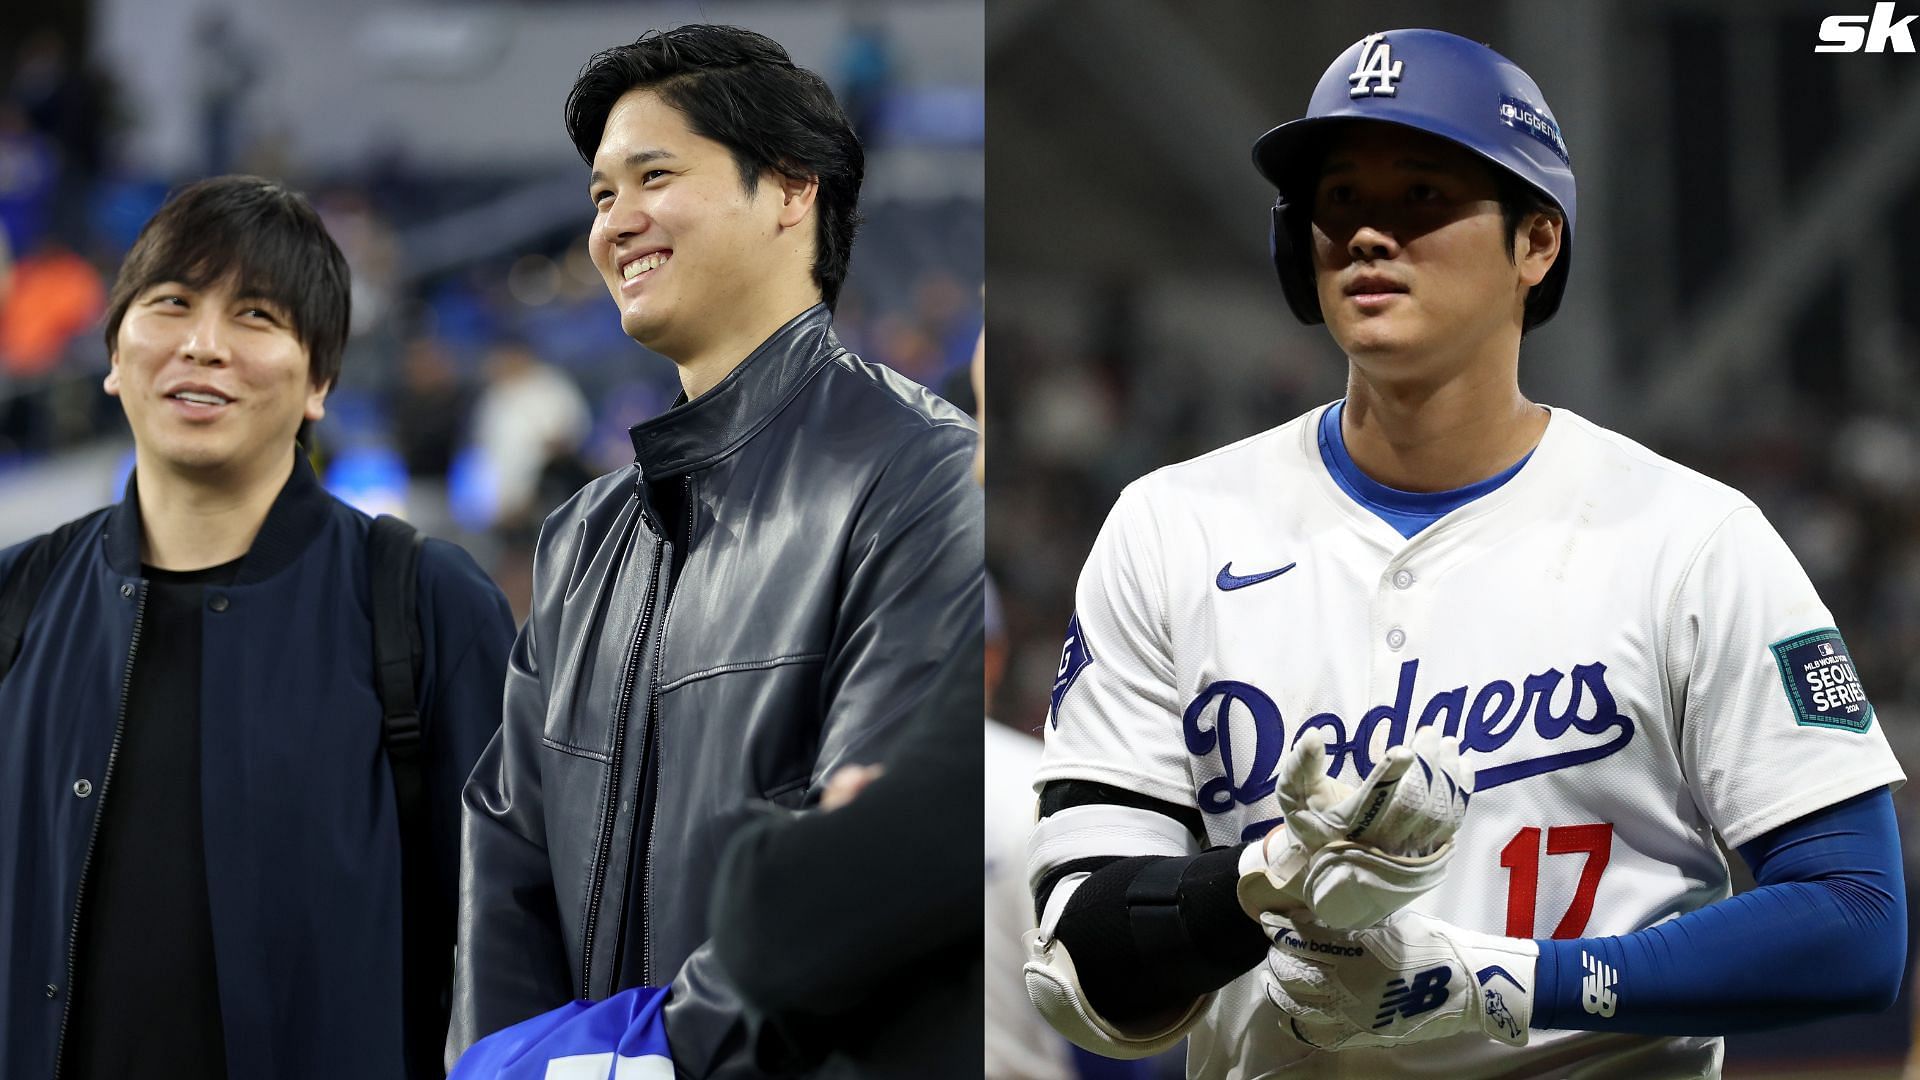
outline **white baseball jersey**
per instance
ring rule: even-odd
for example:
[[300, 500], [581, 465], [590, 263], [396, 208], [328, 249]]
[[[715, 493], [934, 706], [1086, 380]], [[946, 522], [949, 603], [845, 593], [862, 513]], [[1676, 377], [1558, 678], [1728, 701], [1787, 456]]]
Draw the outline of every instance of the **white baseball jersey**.
[[[1279, 821], [1274, 767], [1304, 730], [1323, 728], [1334, 751], [1331, 774], [1355, 783], [1386, 750], [1426, 723], [1458, 736], [1477, 787], [1445, 881], [1410, 907], [1474, 930], [1536, 938], [1623, 935], [1727, 897], [1730, 875], [1713, 835], [1734, 846], [1846, 798], [1903, 780], [1828, 612], [1784, 542], [1746, 497], [1561, 409], [1553, 411], [1541, 444], [1512, 480], [1407, 538], [1351, 499], [1332, 479], [1317, 449], [1318, 410], [1281, 427], [1136, 481], [1119, 498], [1083, 570], [1036, 781], [1095, 780], [1200, 810], [1213, 845], [1257, 838]], [[1694, 1077], [1719, 1074], [1721, 1040], [1538, 1031], [1518, 1050], [1476, 1034], [1394, 1048], [1311, 1054], [1264, 995], [1258, 969], [1223, 988], [1190, 1039], [1191, 1077]]]

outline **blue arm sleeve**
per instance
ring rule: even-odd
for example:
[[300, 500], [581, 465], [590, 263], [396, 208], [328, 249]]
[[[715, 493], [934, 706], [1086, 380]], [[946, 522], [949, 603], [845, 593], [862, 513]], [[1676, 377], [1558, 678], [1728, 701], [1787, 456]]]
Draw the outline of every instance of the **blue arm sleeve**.
[[[1661, 1035], [1711, 1035], [1780, 1027], [1847, 1013], [1885, 1010], [1898, 994], [1905, 958], [1906, 915], [1901, 853], [1891, 794], [1885, 787], [1834, 805], [1779, 828], [1739, 848], [1759, 887], [1655, 926], [1617, 937], [1541, 941], [1532, 1027], [1615, 1031]], [[1583, 1001], [1588, 957], [1610, 970], [1614, 1009], [1604, 1016], [1597, 1000]]]

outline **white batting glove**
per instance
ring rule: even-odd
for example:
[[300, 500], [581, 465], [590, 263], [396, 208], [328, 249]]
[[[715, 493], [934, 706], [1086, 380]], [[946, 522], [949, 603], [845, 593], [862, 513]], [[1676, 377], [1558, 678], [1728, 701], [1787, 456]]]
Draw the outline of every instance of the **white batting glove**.
[[1286, 821], [1241, 853], [1238, 896], [1243, 910], [1256, 919], [1266, 912], [1348, 930], [1375, 924], [1439, 883], [1452, 853], [1452, 840], [1465, 816], [1470, 794], [1456, 741], [1427, 726], [1407, 745], [1391, 748], [1357, 788], [1328, 777], [1325, 741], [1318, 730], [1303, 735], [1280, 764], [1276, 790]]
[[1426, 915], [1404, 912], [1378, 927], [1347, 933], [1307, 924], [1298, 929], [1271, 914], [1262, 920], [1272, 942], [1263, 979], [1270, 999], [1289, 1014], [1295, 1036], [1320, 1048], [1387, 1047], [1477, 1031], [1512, 1046], [1527, 1044], [1539, 947], [1534, 941], [1470, 931]]

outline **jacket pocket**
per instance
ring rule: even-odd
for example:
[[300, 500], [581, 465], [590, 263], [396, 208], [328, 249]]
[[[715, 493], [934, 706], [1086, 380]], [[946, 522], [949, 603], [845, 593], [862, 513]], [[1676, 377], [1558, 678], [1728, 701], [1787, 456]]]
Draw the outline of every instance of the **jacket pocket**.
[[778, 784], [762, 793], [765, 800], [774, 805], [789, 810], [798, 810], [805, 806], [811, 780], [811, 776], [801, 776]]

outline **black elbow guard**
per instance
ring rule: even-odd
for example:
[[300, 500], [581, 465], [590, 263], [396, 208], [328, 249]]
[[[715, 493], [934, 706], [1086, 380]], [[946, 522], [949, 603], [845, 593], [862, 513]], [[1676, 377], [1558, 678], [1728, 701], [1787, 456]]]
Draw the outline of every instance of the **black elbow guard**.
[[1176, 858], [1148, 856], [1122, 859], [1097, 870], [1078, 886], [1061, 917], [1056, 934], [1072, 951], [1089, 1004], [1117, 1023], [1143, 1022], [1185, 1008], [1196, 998], [1229, 983], [1259, 963], [1268, 945], [1263, 930], [1240, 909], [1235, 892], [1239, 848], [1215, 848], [1195, 856]]

